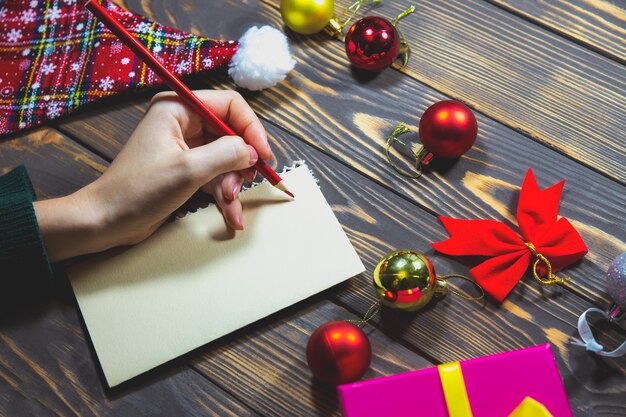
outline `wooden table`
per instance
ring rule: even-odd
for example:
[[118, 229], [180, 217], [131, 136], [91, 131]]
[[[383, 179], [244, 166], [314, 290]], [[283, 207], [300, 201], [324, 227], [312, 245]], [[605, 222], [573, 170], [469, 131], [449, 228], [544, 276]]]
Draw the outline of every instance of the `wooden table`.
[[[382, 254], [401, 247], [426, 252], [440, 273], [467, 273], [468, 265], [433, 252], [428, 243], [448, 236], [435, 216], [496, 219], [512, 224], [520, 185], [528, 166], [534, 169], [542, 187], [567, 178], [560, 214], [572, 220], [591, 251], [582, 262], [568, 269], [577, 290], [542, 289], [527, 275], [503, 304], [467, 302], [449, 295], [430, 308], [412, 315], [385, 311], [366, 327], [375, 354], [366, 379], [547, 342], [551, 343], [576, 416], [626, 416], [626, 360], [604, 360], [569, 344], [579, 313], [594, 305], [606, 308], [611, 300], [605, 291], [606, 270], [613, 258], [625, 250], [626, 2], [619, 0], [452, 0], [417, 2], [417, 12], [401, 23], [414, 52], [407, 68], [389, 69], [374, 77], [362, 77], [350, 69], [341, 43], [322, 34], [308, 37], [289, 34], [298, 66], [284, 83], [261, 93], [244, 93], [270, 133], [280, 166], [294, 159], [306, 159], [320, 179], [322, 189], [366, 266], [367, 272], [325, 292], [189, 354], [113, 390], [106, 389], [69, 286], [42, 302], [0, 320], [0, 416], [102, 415], [339, 416], [336, 391], [313, 381], [305, 363], [305, 346], [312, 330], [331, 319], [358, 319], [374, 300], [370, 274]], [[0, 167], [3, 171], [25, 163], [41, 199], [69, 194], [100, 176], [128, 138], [155, 90], [98, 103], [60, 121], [1, 140]], [[400, 120], [416, 128], [423, 110], [436, 101], [449, 98], [465, 101], [476, 113], [480, 132], [475, 147], [450, 168], [413, 180], [398, 176], [385, 161], [384, 140]], [[277, 1], [128, 0], [122, 6], [184, 30], [216, 37], [237, 38], [247, 26], [263, 22], [282, 27]], [[600, 325], [601, 341], [616, 347], [626, 333], [617, 326]], [[195, 79], [195, 88], [234, 88], [227, 79], [206, 76]], [[392, 19], [409, 3], [387, 0], [373, 12]], [[340, 0], [336, 10], [341, 10], [351, 2]]]

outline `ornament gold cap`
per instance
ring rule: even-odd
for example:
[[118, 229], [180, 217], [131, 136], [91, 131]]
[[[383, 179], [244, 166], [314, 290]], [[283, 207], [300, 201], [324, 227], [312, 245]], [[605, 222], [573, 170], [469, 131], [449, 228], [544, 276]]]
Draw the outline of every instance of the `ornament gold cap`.
[[450, 289], [446, 280], [438, 277], [437, 276], [435, 282], [434, 294], [436, 297], [445, 296], [449, 291], [450, 293]]
[[344, 11], [344, 14], [350, 14], [342, 23], [337, 17], [332, 17], [328, 23], [324, 28], [324, 31], [329, 35], [342, 41], [344, 41], [343, 30], [352, 19], [355, 18], [360, 8], [363, 4], [368, 2], [377, 4], [382, 3], [383, 0], [357, 0]]
[[408, 62], [410, 55], [410, 47], [408, 42], [405, 38], [401, 37], [399, 41], [400, 45], [399, 54], [398, 52], [398, 57], [401, 57], [402, 61], [401, 68], [405, 67], [408, 63]]
[[332, 37], [336, 38], [343, 41], [343, 29], [345, 25], [341, 24], [336, 17], [332, 17], [323, 30]]

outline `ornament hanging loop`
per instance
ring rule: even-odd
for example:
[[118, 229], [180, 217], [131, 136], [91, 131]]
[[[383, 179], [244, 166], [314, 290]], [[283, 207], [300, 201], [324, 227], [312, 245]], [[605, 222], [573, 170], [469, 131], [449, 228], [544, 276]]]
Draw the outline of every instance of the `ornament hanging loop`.
[[400, 37], [400, 48], [398, 56], [401, 57], [402, 61], [401, 68], [405, 67], [408, 63], [410, 55], [410, 48], [408, 42], [400, 30], [398, 26], [400, 20], [409, 15], [415, 12], [416, 8], [413, 4], [393, 19], [392, 24], [397, 30]]
[[[477, 282], [471, 278], [463, 275], [457, 274], [449, 274], [444, 276], [438, 276], [437, 278], [435, 294], [440, 296], [449, 293], [469, 301], [478, 301], [483, 299], [485, 295], [484, 289]], [[469, 282], [475, 286], [479, 290], [479, 295], [475, 297], [468, 296], [455, 289], [449, 285], [448, 280], [451, 278], [455, 278], [462, 279]]]
[[[405, 123], [399, 123], [386, 141], [386, 147], [385, 151], [388, 162], [396, 172], [408, 178], [417, 179], [422, 176], [424, 166], [428, 165], [433, 156], [433, 155], [422, 146], [421, 146], [415, 151], [406, 143], [399, 138], [400, 135], [411, 132], [410, 128]], [[391, 154], [391, 148], [397, 143], [398, 143], [411, 151], [411, 152], [415, 158], [415, 173], [408, 172], [399, 167], [393, 160]]]
[[359, 10], [364, 3], [369, 3], [380, 4], [384, 0], [357, 0], [345, 10], [343, 14], [348, 16], [342, 23], [334, 16], [324, 28], [324, 31], [329, 35], [338, 39], [343, 40], [343, 30], [350, 21], [355, 18]]
[[392, 20], [392, 24], [397, 27], [398, 24], [400, 20], [409, 15], [415, 12], [416, 6], [412, 5], [397, 16]]
[[[540, 253], [538, 253], [533, 243], [531, 242], [525, 242], [526, 245], [530, 251], [532, 255], [537, 258], [533, 265], [533, 276], [540, 284], [545, 285], [561, 284], [565, 283], [571, 279], [570, 277], [566, 276], [561, 278], [557, 277], [553, 274], [552, 265], [546, 257]], [[537, 268], [540, 263], [543, 263], [546, 268], [548, 273], [546, 278], [542, 278], [539, 274]]]
[[383, 0], [358, 0], [355, 2], [347, 8], [345, 14], [350, 13], [349, 17], [343, 22], [342, 26], [345, 27], [357, 14], [359, 10], [364, 3], [368, 3], [378, 4], [382, 3]]
[[378, 312], [379, 312], [381, 307], [381, 303], [377, 301], [369, 307], [369, 308], [360, 320], [346, 320], [347, 322], [355, 324], [357, 327], [361, 328], [365, 326], [371, 319], [375, 317]]

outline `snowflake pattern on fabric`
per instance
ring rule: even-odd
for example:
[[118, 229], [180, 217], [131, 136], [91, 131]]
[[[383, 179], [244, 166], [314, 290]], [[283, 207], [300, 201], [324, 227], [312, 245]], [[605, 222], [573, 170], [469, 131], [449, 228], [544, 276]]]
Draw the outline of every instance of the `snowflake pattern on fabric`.
[[148, 22], [139, 22], [135, 28], [135, 31], [139, 33], [148, 33], [151, 27], [151, 24]]
[[27, 24], [35, 21], [36, 16], [36, 12], [35, 11], [31, 9], [27, 9], [22, 12], [20, 19], [23, 23]]
[[61, 16], [61, 9], [55, 6], [54, 6], [47, 11], [46, 15], [46, 19], [53, 21], [58, 20]]
[[184, 73], [188, 70], [189, 64], [188, 62], [184, 61], [180, 62], [176, 65], [176, 73]]
[[44, 64], [42, 67], [42, 73], [46, 75], [50, 75], [51, 74], [55, 71], [56, 67], [56, 65], [51, 63], [49, 64]]
[[60, 115], [61, 109], [59, 103], [54, 102], [56, 103], [53, 103], [48, 107], [47, 112], [48, 117], [57, 117]]
[[107, 76], [99, 81], [99, 88], [104, 91], [108, 91], [112, 89], [114, 83], [111, 77]]
[[22, 31], [18, 29], [11, 29], [7, 34], [7, 41], [10, 43], [15, 43], [22, 38]]
[[[0, 0], [0, 136], [31, 127], [67, 114], [89, 103], [127, 90], [156, 85], [160, 82], [157, 76], [109, 31], [77, 0]], [[185, 75], [200, 71], [226, 67], [239, 47], [238, 42], [214, 40], [189, 34], [163, 25], [126, 10], [109, 0], [100, 0], [101, 4], [171, 70], [178, 75]]]

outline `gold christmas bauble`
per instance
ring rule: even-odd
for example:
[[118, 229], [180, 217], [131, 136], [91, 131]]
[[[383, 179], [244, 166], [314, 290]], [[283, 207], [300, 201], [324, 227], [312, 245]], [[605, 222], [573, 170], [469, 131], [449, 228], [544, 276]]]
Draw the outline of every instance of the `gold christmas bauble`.
[[280, 5], [280, 9], [283, 20], [286, 25], [295, 32], [306, 35], [317, 33], [325, 27], [333, 16], [334, 10], [334, 0], [281, 0]]
[[377, 294], [382, 304], [389, 307], [410, 311], [418, 310], [426, 305], [437, 291], [440, 283], [446, 283], [436, 279], [434, 268], [430, 260], [423, 255], [409, 250], [399, 250], [390, 253], [383, 257], [374, 270], [374, 286]]

